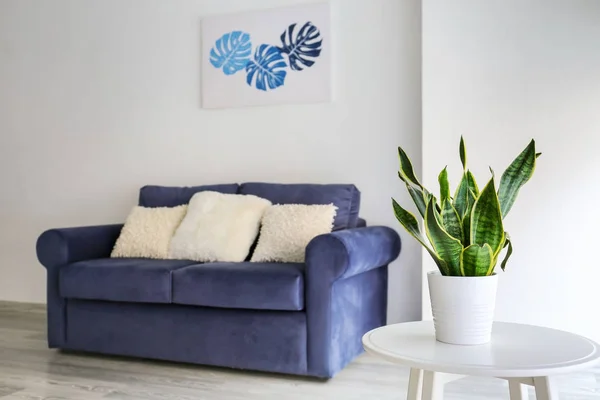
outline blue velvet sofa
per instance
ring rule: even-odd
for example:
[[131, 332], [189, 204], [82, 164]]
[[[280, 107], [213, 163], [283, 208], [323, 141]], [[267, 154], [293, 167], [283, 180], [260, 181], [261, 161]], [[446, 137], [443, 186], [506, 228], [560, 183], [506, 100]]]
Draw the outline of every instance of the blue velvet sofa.
[[361, 337], [366, 331], [386, 324], [388, 272], [386, 266], [399, 255], [401, 239], [393, 229], [381, 226], [367, 227], [365, 221], [359, 218], [360, 193], [354, 185], [331, 185], [246, 183], [190, 187], [144, 186], [140, 192], [139, 204], [146, 207], [173, 206], [187, 203], [193, 194], [203, 190], [256, 195], [280, 204], [335, 204], [338, 208], [332, 233], [316, 237], [306, 248], [306, 263], [199, 263], [193, 261], [109, 258], [123, 224], [47, 230], [37, 240], [37, 258], [47, 270], [48, 343], [53, 348], [159, 359], [225, 367], [330, 378], [362, 351]]

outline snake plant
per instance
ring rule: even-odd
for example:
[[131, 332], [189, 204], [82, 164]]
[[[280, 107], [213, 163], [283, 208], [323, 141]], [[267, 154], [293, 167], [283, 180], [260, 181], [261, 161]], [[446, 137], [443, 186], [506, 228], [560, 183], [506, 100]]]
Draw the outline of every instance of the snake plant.
[[520, 189], [533, 175], [537, 159], [542, 153], [536, 153], [534, 140], [519, 154], [502, 175], [498, 189], [496, 189], [494, 174], [480, 192], [474, 176], [467, 167], [467, 158], [464, 140], [461, 136], [459, 151], [460, 158], [463, 168], [462, 176], [453, 197], [450, 191], [447, 168], [443, 169], [438, 177], [439, 187], [439, 200], [419, 182], [415, 174], [411, 161], [402, 148], [398, 148], [400, 162], [399, 177], [404, 183], [424, 222], [424, 228], [428, 243], [421, 232], [420, 225], [416, 217], [392, 199], [394, 212], [401, 225], [424, 247], [434, 260], [441, 274], [447, 276], [488, 276], [494, 273], [501, 250], [508, 248], [500, 267], [504, 270], [513, 250], [509, 235], [504, 229], [503, 220], [512, 208]]

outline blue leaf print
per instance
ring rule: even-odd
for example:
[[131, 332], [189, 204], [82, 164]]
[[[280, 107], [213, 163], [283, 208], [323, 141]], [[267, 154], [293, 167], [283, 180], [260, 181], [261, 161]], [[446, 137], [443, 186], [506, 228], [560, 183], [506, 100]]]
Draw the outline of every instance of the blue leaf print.
[[244, 69], [250, 59], [252, 50], [251, 47], [250, 35], [241, 31], [234, 31], [225, 34], [216, 41], [215, 45], [210, 52], [210, 62], [215, 68], [222, 69], [225, 75], [231, 75]]
[[247, 82], [249, 86], [255, 85], [257, 89], [265, 91], [275, 89], [284, 85], [287, 72], [286, 71], [287, 65], [280, 49], [271, 45], [263, 44], [257, 48], [253, 59], [249, 61], [246, 67], [247, 77]]
[[310, 22], [306, 22], [298, 31], [296, 23], [290, 25], [284, 33], [280, 37], [282, 44], [280, 48], [283, 53], [287, 54], [291, 69], [297, 71], [301, 71], [306, 67], [310, 67], [315, 63], [315, 59], [321, 55], [322, 45], [323, 40], [320, 32], [318, 28]]

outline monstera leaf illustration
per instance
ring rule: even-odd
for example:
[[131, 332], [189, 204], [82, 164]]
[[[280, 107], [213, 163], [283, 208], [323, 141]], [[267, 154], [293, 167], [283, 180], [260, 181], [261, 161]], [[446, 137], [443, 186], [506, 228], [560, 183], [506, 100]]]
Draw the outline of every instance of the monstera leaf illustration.
[[287, 65], [280, 49], [266, 44], [262, 44], [257, 48], [253, 59], [249, 61], [246, 67], [248, 85], [252, 86], [254, 84], [257, 89], [265, 91], [272, 90], [284, 85], [287, 72], [286, 71]]
[[315, 59], [320, 56], [322, 48], [322, 39], [321, 34], [318, 28], [310, 22], [306, 22], [302, 27], [298, 29], [296, 24], [290, 25], [284, 33], [280, 37], [283, 45], [280, 48], [281, 52], [288, 56], [290, 66], [292, 70], [301, 71], [306, 67], [310, 67], [315, 63]]
[[215, 45], [210, 52], [210, 63], [216, 68], [223, 69], [224, 75], [231, 75], [245, 68], [250, 58], [252, 50], [251, 47], [250, 35], [241, 31], [234, 31], [225, 34], [216, 41]]

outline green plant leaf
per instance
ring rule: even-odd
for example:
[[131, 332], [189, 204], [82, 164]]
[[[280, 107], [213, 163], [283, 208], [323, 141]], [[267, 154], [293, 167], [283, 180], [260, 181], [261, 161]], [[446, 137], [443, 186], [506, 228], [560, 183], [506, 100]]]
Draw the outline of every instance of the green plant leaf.
[[468, 187], [474, 194], [476, 198], [479, 194], [479, 189], [474, 176], [469, 169], [466, 173], [467, 177]]
[[468, 246], [471, 244], [470, 241], [470, 216], [466, 215], [462, 220], [462, 224], [463, 236], [462, 240], [463, 246]]
[[426, 201], [424, 197], [423, 191], [410, 185], [410, 184], [406, 183], [406, 186], [409, 193], [415, 205], [422, 217], [426, 216], [425, 215], [426, 205]]
[[394, 212], [397, 219], [400, 223], [429, 253], [436, 263], [442, 275], [449, 275], [449, 270], [447, 265], [429, 246], [421, 234], [418, 222], [414, 215], [400, 206], [395, 199], [392, 199]]
[[433, 198], [435, 202], [435, 198], [430, 192], [425, 189], [423, 191], [423, 196], [425, 200], [426, 205], [430, 202], [432, 198]]
[[536, 159], [540, 153], [536, 154], [535, 145], [535, 141], [531, 140], [527, 147], [519, 154], [502, 175], [498, 192], [498, 196], [501, 207], [502, 216], [506, 217], [513, 205], [520, 189], [531, 177], [535, 169]]
[[445, 167], [440, 173], [438, 177], [438, 180], [440, 188], [440, 201], [442, 201], [442, 203], [447, 200], [450, 200], [450, 191], [448, 178], [447, 167]]
[[536, 159], [540, 157], [542, 154], [541, 152], [537, 153], [536, 154]]
[[429, 192], [424, 188], [424, 197], [426, 200], [426, 204], [427, 204], [433, 199], [437, 213], [436, 215], [440, 216], [442, 211], [440, 204], [439, 205], [435, 196]]
[[454, 276], [460, 275], [460, 255], [463, 249], [463, 247], [460, 240], [454, 238], [439, 225], [438, 220], [435, 215], [435, 205], [433, 199], [428, 203], [425, 218], [425, 228], [427, 236], [435, 251], [439, 258], [443, 260], [447, 264], [449, 271], [449, 275]]
[[401, 175], [401, 179], [414, 185], [419, 187], [419, 188], [423, 189], [423, 187], [415, 175], [413, 167], [410, 159], [401, 147], [398, 147], [398, 151], [400, 163], [400, 167], [399, 174]]
[[469, 191], [468, 178], [465, 172], [462, 177], [456, 190], [455, 195], [453, 201], [453, 206], [457, 211], [461, 219], [464, 218], [468, 211], [470, 206]]
[[454, 195], [453, 201], [453, 205], [461, 217], [462, 218], [466, 211], [467, 207], [467, 202], [468, 184], [466, 180], [464, 174], [458, 185]]
[[470, 189], [468, 193], [467, 207], [468, 207], [462, 220], [463, 238], [463, 246], [470, 246], [470, 225], [473, 206], [477, 198], [477, 197]]
[[467, 214], [470, 214], [471, 211], [479, 195], [479, 194], [476, 195], [473, 191], [469, 189], [467, 198], [468, 198], [467, 204], [468, 204]]
[[429, 200], [429, 192], [425, 188], [421, 186], [415, 185], [409, 180], [407, 176], [400, 171], [398, 171], [398, 176], [400, 180], [406, 184], [406, 187], [421, 216], [424, 217], [426, 205]]
[[460, 258], [460, 270], [462, 276], [489, 276], [493, 271], [494, 267], [493, 252], [491, 247], [487, 243], [482, 246], [475, 244], [469, 246], [462, 251]]
[[506, 254], [501, 264], [501, 269], [505, 272], [505, 268], [508, 261], [513, 252], [512, 242], [511, 242], [510, 238], [506, 232], [506, 236], [505, 247], [508, 246], [508, 249]]
[[394, 212], [397, 219], [404, 228], [420, 242], [425, 245], [426, 245], [421, 235], [421, 234], [418, 222], [414, 215], [400, 206], [395, 199], [392, 199]]
[[465, 145], [463, 136], [461, 135], [459, 147], [459, 153], [462, 165], [464, 170], [466, 171], [467, 163], [467, 158]]
[[502, 219], [502, 215], [500, 211], [500, 205], [495, 187], [493, 176], [484, 188], [475, 202], [471, 213], [470, 232], [470, 243], [480, 245], [489, 244], [495, 254], [502, 248], [505, 238]]
[[398, 171], [398, 175], [399, 179], [403, 182], [408, 183], [401, 173], [402, 172]]
[[442, 207], [442, 218], [444, 229], [453, 237], [459, 240], [463, 240], [463, 234], [461, 220], [458, 213], [449, 200], [444, 200]]
[[430, 201], [433, 201], [434, 206], [435, 204], [434, 211], [434, 215], [436, 218], [439, 225], [443, 228], [442, 210], [438, 203], [437, 204], [437, 199], [433, 196], [431, 196]]

